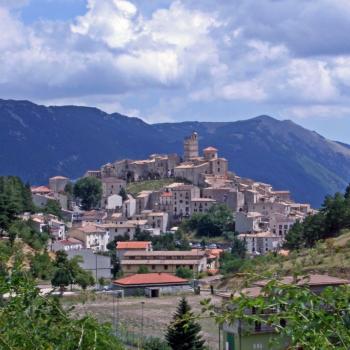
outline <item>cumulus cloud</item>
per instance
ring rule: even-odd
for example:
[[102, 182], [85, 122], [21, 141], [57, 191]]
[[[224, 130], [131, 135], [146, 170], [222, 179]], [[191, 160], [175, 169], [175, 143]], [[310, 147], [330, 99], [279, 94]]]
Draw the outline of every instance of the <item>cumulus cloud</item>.
[[[18, 8], [14, 9], [7, 0], [0, 0], [0, 93], [3, 97], [28, 98], [42, 102], [49, 101], [98, 105], [110, 111], [114, 108], [155, 121], [171, 118], [181, 114], [185, 119], [194, 118], [191, 111], [193, 104], [199, 105], [203, 102], [211, 106], [211, 111], [224, 105], [238, 110], [243, 103], [262, 111], [274, 110], [276, 105], [282, 105], [282, 110], [296, 118], [337, 113], [344, 116], [348, 113], [350, 81], [350, 43], [346, 35], [350, 30], [350, 8], [347, 0], [299, 0], [268, 1], [242, 0], [228, 1], [158, 0], [151, 3], [129, 0], [87, 0], [86, 12], [68, 21], [50, 21], [41, 18], [29, 25], [21, 22]], [[203, 109], [202, 114], [210, 113]]]

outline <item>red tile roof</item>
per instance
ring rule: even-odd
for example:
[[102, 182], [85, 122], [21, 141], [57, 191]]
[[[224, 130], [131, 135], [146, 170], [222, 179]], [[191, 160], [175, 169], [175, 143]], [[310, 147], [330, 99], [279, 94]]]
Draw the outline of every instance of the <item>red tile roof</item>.
[[61, 240], [57, 242], [64, 245], [80, 244], [83, 245], [83, 242], [77, 239], [73, 238], [69, 238], [65, 240]]
[[208, 152], [217, 151], [217, 149], [213, 147], [209, 146], [211, 147], [208, 147], [203, 150], [204, 152]]
[[163, 192], [162, 195], [164, 197], [171, 197], [172, 195], [172, 193], [170, 192]]
[[151, 243], [150, 241], [127, 241], [123, 242], [119, 241], [118, 243], [117, 241], [117, 249], [147, 249]]
[[39, 186], [37, 187], [31, 187], [31, 192], [34, 193], [49, 193], [52, 191], [46, 186]]
[[[349, 280], [337, 278], [332, 276], [315, 274], [313, 274], [304, 277], [302, 276], [297, 277], [297, 282], [295, 283], [293, 276], [286, 276], [281, 279], [280, 283], [287, 284], [307, 285], [312, 286], [329, 286], [350, 284]], [[255, 281], [253, 285], [263, 287], [270, 281], [268, 280]]]
[[140, 285], [151, 284], [155, 285], [162, 284], [183, 284], [188, 283], [188, 280], [166, 273], [148, 273], [144, 274], [136, 274], [113, 281], [113, 284], [125, 286], [136, 285]]

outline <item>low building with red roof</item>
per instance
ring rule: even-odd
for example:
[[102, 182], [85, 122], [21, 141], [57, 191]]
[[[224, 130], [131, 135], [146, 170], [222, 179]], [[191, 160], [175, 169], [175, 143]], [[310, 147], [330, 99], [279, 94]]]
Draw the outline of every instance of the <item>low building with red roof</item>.
[[116, 244], [117, 256], [121, 259], [123, 258], [124, 254], [130, 251], [137, 252], [145, 252], [152, 251], [152, 243], [149, 241], [118, 241]]
[[185, 279], [166, 273], [146, 273], [142, 274], [135, 274], [125, 277], [123, 277], [112, 282], [114, 289], [123, 290], [125, 296], [139, 296], [144, 295], [150, 297], [158, 297], [161, 295], [170, 294], [174, 294], [186, 291], [190, 291], [189, 281]]

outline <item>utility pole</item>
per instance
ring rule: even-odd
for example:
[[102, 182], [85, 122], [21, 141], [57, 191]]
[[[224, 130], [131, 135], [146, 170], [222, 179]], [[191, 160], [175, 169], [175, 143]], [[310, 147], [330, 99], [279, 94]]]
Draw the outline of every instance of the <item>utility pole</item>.
[[115, 293], [113, 290], [112, 294], [113, 300], [113, 328], [116, 336], [116, 324], [115, 313], [116, 315], [115, 310]]
[[119, 330], [119, 295], [117, 292], [117, 317], [116, 330], [116, 334], [118, 334]]
[[144, 326], [144, 306], [145, 302], [143, 300], [141, 303], [141, 343], [143, 346], [143, 342]]
[[98, 282], [97, 273], [97, 267], [98, 263], [97, 258], [97, 254], [95, 251], [95, 281], [96, 287]]

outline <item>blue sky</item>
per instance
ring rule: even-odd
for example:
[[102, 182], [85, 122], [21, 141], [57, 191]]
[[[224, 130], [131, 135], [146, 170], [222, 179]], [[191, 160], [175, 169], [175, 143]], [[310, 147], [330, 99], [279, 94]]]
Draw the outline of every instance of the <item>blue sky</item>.
[[44, 104], [75, 104], [96, 106], [110, 112], [115, 111], [153, 122], [192, 120], [215, 121], [232, 121], [267, 114], [280, 119], [290, 119], [329, 138], [350, 143], [350, 39], [350, 2], [346, 0], [160, 0], [0, 0], [0, 98], [27, 99]]

